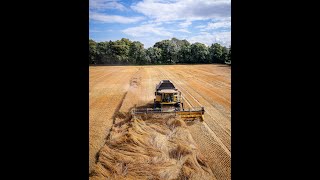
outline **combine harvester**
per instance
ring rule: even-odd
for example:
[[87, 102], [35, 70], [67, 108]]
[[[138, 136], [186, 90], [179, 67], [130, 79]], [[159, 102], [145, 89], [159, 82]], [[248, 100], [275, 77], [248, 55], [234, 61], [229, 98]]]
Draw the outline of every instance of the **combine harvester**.
[[155, 93], [155, 97], [154, 101], [153, 108], [140, 108], [134, 107], [131, 112], [133, 116], [144, 115], [154, 115], [171, 114], [176, 116], [180, 116], [183, 120], [188, 121], [192, 120], [199, 119], [202, 121], [204, 120], [203, 116], [205, 111], [204, 112], [204, 107], [197, 107], [189, 108], [185, 109], [183, 105], [181, 92], [176, 89], [172, 82], [168, 80], [162, 80], [156, 87]]

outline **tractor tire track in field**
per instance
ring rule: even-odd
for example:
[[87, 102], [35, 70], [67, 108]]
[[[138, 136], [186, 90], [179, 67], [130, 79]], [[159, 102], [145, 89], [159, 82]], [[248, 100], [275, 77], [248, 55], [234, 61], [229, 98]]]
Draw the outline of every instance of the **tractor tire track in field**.
[[205, 123], [201, 122], [196, 122], [188, 127], [192, 135], [193, 139], [197, 142], [201, 142], [198, 147], [208, 160], [209, 161], [209, 165], [214, 174], [217, 179], [224, 180], [230, 180], [231, 178], [231, 156], [227, 155], [224, 149], [222, 149], [220, 144], [212, 138], [210, 131], [210, 130], [211, 129], [206, 127]]
[[[216, 95], [220, 98], [224, 100], [228, 103], [231, 104], [230, 100], [226, 95], [226, 93], [222, 93], [224, 90], [225, 92], [225, 86], [224, 89], [219, 88], [199, 78], [195, 75], [194, 77], [188, 79], [191, 81], [196, 82], [195, 79], [198, 81], [202, 82], [204, 84], [200, 84], [203, 86], [207, 88], [208, 89], [212, 89], [212, 91], [211, 92]], [[178, 72], [185, 73], [185, 71], [179, 70], [176, 71]], [[191, 74], [195, 74], [194, 72]], [[229, 97], [229, 94], [228, 95]]]
[[[205, 70], [200, 67], [200, 68], [195, 69], [191, 70], [194, 71], [194, 74], [199, 74], [209, 76], [214, 76], [214, 82], [218, 85], [220, 84], [225, 86], [226, 88], [230, 90], [231, 88], [230, 81], [231, 83], [231, 75], [228, 79], [226, 83], [226, 79], [224, 75], [221, 75], [221, 71], [218, 72], [220, 73], [213, 73], [214, 71], [215, 70], [211, 71]], [[205, 81], [207, 80], [205, 79], [204, 79]]]

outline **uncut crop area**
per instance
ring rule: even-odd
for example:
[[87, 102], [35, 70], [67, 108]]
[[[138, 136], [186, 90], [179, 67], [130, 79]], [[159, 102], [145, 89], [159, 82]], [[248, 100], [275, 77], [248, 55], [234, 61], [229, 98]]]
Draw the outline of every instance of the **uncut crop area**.
[[[190, 135], [190, 140], [186, 141], [197, 149], [193, 151], [194, 157], [188, 159], [195, 159], [196, 155], [201, 157], [205, 163], [200, 163], [205, 165], [204, 170], [199, 170], [198, 174], [205, 174], [204, 179], [231, 179], [231, 67], [226, 65], [158, 65], [156, 66], [89, 66], [89, 132], [89, 174], [91, 174], [91, 179], [102, 179], [107, 177], [109, 179], [126, 179], [126, 173], [129, 174], [127, 178], [134, 178], [134, 173], [130, 173], [130, 166], [126, 166], [125, 172], [118, 170], [111, 170], [107, 167], [108, 163], [102, 161], [107, 160], [120, 166], [121, 162], [111, 161], [111, 155], [106, 158], [107, 154], [114, 152], [117, 156], [121, 155], [121, 151], [117, 149], [111, 149], [116, 145], [109, 145], [113, 142], [117, 142], [111, 138], [120, 136], [120, 128], [122, 134], [128, 127], [130, 132], [130, 126], [140, 126], [145, 129], [149, 129], [145, 136], [146, 142], [144, 146], [149, 143], [148, 137], [154, 137], [157, 133], [151, 132], [155, 125], [141, 122], [138, 120], [130, 125], [125, 125], [118, 129], [114, 126], [128, 115], [130, 110], [134, 105], [143, 106], [153, 103], [155, 87], [161, 80], [170, 80], [182, 94], [185, 107], [196, 107], [203, 106], [205, 109], [204, 121], [191, 123], [183, 126], [183, 132], [180, 136], [186, 136]], [[163, 175], [159, 174], [160, 179], [178, 179], [183, 176], [172, 177], [165, 175], [165, 168], [159, 167]], [[178, 175], [180, 170], [187, 174], [184, 166], [176, 166], [175, 171]], [[146, 151], [147, 152], [150, 147], [138, 147]], [[135, 177], [138, 179], [150, 178], [151, 177]], [[163, 131], [170, 131], [164, 127]], [[196, 167], [200, 167], [195, 160]]]

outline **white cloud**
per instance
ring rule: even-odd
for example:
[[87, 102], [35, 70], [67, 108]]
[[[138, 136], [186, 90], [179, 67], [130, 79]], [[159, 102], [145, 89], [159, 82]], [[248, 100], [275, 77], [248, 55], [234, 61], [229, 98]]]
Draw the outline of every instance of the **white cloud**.
[[148, 20], [140, 23], [143, 24], [148, 24], [148, 25], [152, 24], [158, 26], [158, 25], [162, 25], [164, 23], [162, 22], [157, 22], [153, 20]]
[[209, 46], [214, 43], [218, 43], [222, 45], [223, 46], [227, 46], [228, 48], [230, 44], [231, 46], [231, 32], [229, 31], [227, 32], [214, 32], [216, 33], [201, 32], [199, 35], [188, 38], [186, 39], [190, 42], [193, 43], [198, 42], [203, 43]]
[[231, 0], [215, 0], [210, 1], [206, 0], [196, 0], [198, 1], [190, 0], [164, 1], [153, 0], [144, 0], [131, 6], [132, 9], [158, 21], [183, 20], [193, 21], [194, 20], [202, 20], [215, 18], [219, 18], [230, 17], [231, 13]]
[[172, 36], [172, 33], [167, 31], [167, 30], [162, 27], [160, 27], [156, 24], [145, 24], [135, 27], [131, 27], [123, 30], [122, 32], [130, 36], [137, 37], [144, 37], [152, 35], [165, 36]]
[[127, 8], [120, 3], [119, 4], [118, 0], [89, 0], [89, 8], [92, 10], [101, 10], [112, 9], [116, 9], [122, 11], [127, 10]]
[[111, 29], [99, 30], [93, 29], [89, 29], [89, 33], [102, 33], [109, 32], [113, 32], [113, 30]]
[[216, 22], [209, 22], [206, 27], [201, 30], [203, 31], [212, 30], [222, 28], [231, 28], [231, 20], [229, 19], [223, 19], [223, 20]]
[[186, 29], [177, 29], [179, 30], [175, 30], [175, 31], [187, 33], [192, 33]]
[[186, 21], [179, 24], [182, 28], [185, 28], [191, 25], [193, 23], [190, 21]]
[[203, 25], [199, 25], [194, 27], [200, 29], [201, 28], [205, 28], [207, 26]]
[[121, 24], [134, 23], [140, 21], [144, 19], [144, 17], [129, 17], [114, 15], [107, 15], [99, 13], [94, 12], [90, 12], [89, 15], [89, 19], [101, 22], [108, 23], [123, 23]]
[[89, 33], [99, 33], [104, 31], [97, 30], [93, 30], [89, 29]]

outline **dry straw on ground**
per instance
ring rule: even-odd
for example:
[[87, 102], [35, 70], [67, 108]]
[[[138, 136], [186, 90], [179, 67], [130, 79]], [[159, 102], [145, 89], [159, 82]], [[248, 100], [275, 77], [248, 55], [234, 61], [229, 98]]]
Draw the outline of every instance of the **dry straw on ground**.
[[174, 117], [167, 117], [167, 120], [154, 118], [145, 120], [133, 118], [125, 123], [121, 123], [112, 127], [109, 138], [103, 148], [100, 150], [98, 160], [90, 176], [90, 179], [215, 179], [213, 174], [206, 161], [198, 150], [197, 146], [187, 128], [185, 122]]

